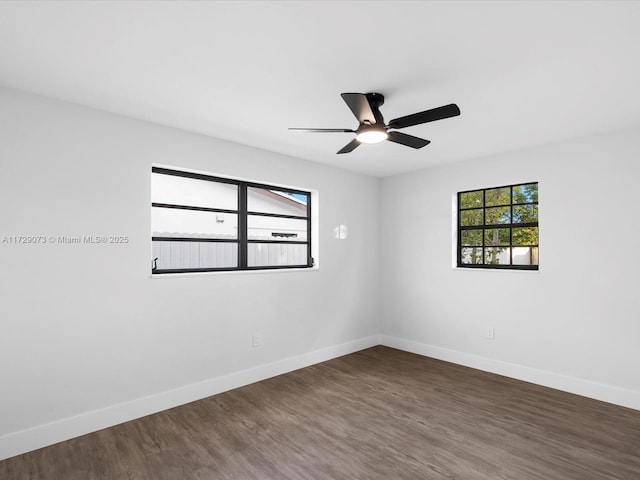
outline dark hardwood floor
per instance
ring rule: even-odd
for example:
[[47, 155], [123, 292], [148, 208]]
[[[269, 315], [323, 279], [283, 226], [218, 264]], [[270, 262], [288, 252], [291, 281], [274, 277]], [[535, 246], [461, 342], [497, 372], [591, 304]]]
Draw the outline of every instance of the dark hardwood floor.
[[90, 480], [95, 479], [175, 479], [383, 479], [636, 480], [640, 479], [640, 412], [384, 347], [377, 347], [316, 365], [0, 462], [0, 479]]

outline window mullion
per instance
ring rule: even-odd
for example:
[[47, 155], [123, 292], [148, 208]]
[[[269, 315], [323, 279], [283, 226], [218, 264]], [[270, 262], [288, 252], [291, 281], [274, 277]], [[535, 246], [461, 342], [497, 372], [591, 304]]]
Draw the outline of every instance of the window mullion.
[[[509, 265], [513, 265], [513, 227], [509, 227]], [[509, 186], [509, 190], [510, 206], [509, 204], [510, 212], [509, 222], [512, 226], [513, 222], [513, 186]]]
[[238, 269], [246, 269], [248, 264], [248, 225], [247, 202], [247, 188], [246, 184], [238, 184]]
[[487, 226], [486, 217], [486, 190], [482, 191], [483, 196], [483, 200], [482, 204], [483, 208], [483, 218], [482, 225], [483, 223], [482, 236], [482, 247], [481, 251], [482, 257], [482, 265], [485, 265], [485, 250], [486, 246], [485, 246], [486, 224]]
[[458, 191], [457, 198], [457, 205], [458, 209], [457, 210], [457, 265], [461, 265], [462, 261], [462, 227], [461, 210], [462, 212], [461, 198], [462, 194]]
[[314, 260], [312, 256], [312, 245], [311, 212], [312, 207], [311, 204], [311, 195], [308, 195], [307, 200], [307, 266], [312, 267], [314, 264]]

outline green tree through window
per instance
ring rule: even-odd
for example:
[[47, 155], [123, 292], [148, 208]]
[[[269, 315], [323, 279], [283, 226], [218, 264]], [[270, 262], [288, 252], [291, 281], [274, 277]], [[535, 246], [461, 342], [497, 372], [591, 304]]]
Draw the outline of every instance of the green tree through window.
[[458, 234], [457, 263], [458, 267], [481, 268], [532, 269], [538, 269], [539, 261], [538, 218], [538, 182], [533, 182], [462, 192], [458, 192]]

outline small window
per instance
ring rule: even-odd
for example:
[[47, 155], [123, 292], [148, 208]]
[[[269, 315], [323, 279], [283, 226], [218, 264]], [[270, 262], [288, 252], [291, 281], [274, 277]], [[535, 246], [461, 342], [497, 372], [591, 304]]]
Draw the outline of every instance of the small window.
[[538, 214], [538, 183], [534, 182], [469, 191], [458, 192], [458, 221], [457, 266], [468, 268], [492, 268], [537, 270], [539, 265]]
[[293, 268], [308, 268], [313, 266], [311, 251], [311, 192], [156, 167], [152, 167], [152, 213], [152, 274], [239, 270]]

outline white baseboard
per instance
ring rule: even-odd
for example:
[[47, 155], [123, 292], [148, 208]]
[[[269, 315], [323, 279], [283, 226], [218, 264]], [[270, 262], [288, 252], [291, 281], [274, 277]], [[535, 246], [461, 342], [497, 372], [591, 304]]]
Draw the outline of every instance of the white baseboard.
[[640, 392], [568, 376], [480, 356], [421, 343], [385, 335], [380, 335], [380, 344], [393, 348], [493, 373], [579, 395], [633, 409], [640, 410]]
[[374, 335], [263, 365], [170, 390], [63, 419], [42, 425], [0, 436], [0, 460], [4, 459], [129, 421], [243, 386], [371, 347], [380, 344], [379, 337]]
[[14, 456], [181, 405], [302, 368], [378, 345], [382, 345], [537, 384], [630, 408], [640, 410], [640, 392], [598, 383], [462, 352], [385, 335], [374, 335], [244, 370], [166, 391], [42, 425], [0, 436], [0, 460]]

